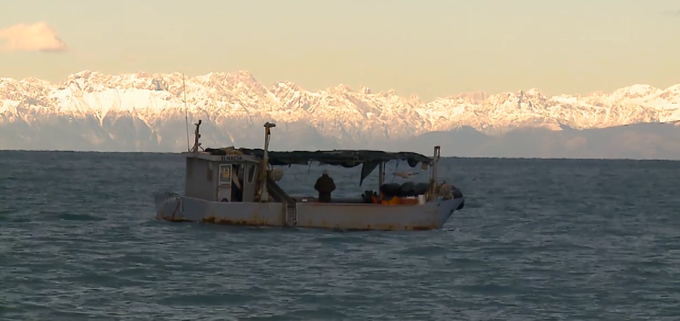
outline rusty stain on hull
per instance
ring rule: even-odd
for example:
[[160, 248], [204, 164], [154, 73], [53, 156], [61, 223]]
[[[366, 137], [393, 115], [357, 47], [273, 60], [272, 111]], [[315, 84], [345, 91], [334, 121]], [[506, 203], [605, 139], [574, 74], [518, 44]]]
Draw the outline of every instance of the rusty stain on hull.
[[[372, 225], [368, 225], [364, 228], [343, 228], [335, 226], [331, 226], [325, 220], [320, 226], [313, 226], [310, 221], [307, 226], [299, 226], [302, 228], [313, 228], [340, 231], [374, 231], [378, 230], [383, 231], [397, 231], [401, 230], [408, 231], [427, 231], [436, 229], [436, 227], [432, 225], [422, 226], [412, 226], [406, 225], [402, 226], [386, 225], [388, 226]], [[213, 216], [201, 219], [203, 223], [223, 225], [238, 226], [263, 227], [286, 227], [280, 225], [270, 224], [265, 220], [259, 220], [255, 219], [251, 220], [242, 220], [220, 219]]]
[[[433, 230], [437, 228], [434, 224], [423, 225], [416, 225], [372, 224], [368, 224], [363, 227], [340, 227], [335, 224], [330, 224], [325, 219], [315, 224], [311, 219], [298, 223], [297, 227], [304, 228], [314, 228], [338, 231], [424, 231]], [[263, 227], [286, 227], [279, 224], [272, 224], [266, 219], [261, 218], [256, 215], [246, 218], [234, 219], [222, 218], [216, 217], [214, 214], [207, 217], [201, 218], [200, 222], [211, 224], [238, 226]], [[197, 222], [197, 220], [188, 220], [184, 218], [175, 218], [173, 214], [172, 216], [162, 216], [158, 218], [170, 222]]]
[[175, 220], [175, 216], [177, 211], [179, 208], [181, 204], [181, 202], [177, 202], [177, 204], [171, 216], [171, 220]]
[[217, 218], [214, 216], [210, 216], [202, 219], [202, 222], [206, 223], [223, 225], [244, 226], [262, 227], [263, 226], [276, 226], [268, 223], [267, 220], [259, 219], [258, 216], [255, 216], [251, 219], [231, 219]]
[[187, 220], [183, 218], [180, 218], [168, 217], [161, 216], [156, 218], [159, 220], [163, 220], [171, 222], [190, 222], [190, 220]]
[[[394, 228], [392, 225], [386, 228], [382, 228], [367, 226], [367, 228], [341, 228], [333, 227], [335, 228], [321, 227], [313, 227], [316, 228], [327, 229], [337, 231], [355, 232], [374, 231], [400, 231], [401, 229]], [[414, 226], [412, 227], [408, 226], [404, 226], [402, 231], [427, 231], [437, 229], [433, 226]]]

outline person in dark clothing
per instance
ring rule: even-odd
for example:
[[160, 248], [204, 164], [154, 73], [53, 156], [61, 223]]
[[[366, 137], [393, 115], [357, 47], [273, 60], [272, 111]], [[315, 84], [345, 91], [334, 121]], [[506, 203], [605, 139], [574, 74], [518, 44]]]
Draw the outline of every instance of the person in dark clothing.
[[324, 169], [322, 176], [318, 178], [316, 182], [314, 187], [319, 193], [318, 198], [320, 202], [324, 202], [329, 203], [331, 202], [331, 193], [336, 189], [336, 185], [334, 184], [334, 180], [328, 175], [328, 171]]

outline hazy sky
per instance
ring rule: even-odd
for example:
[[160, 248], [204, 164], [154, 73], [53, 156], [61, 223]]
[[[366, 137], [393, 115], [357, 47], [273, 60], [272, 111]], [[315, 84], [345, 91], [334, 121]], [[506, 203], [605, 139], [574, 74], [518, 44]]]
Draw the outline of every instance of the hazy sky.
[[637, 83], [644, 83], [663, 88], [680, 82], [680, 1], [676, 0], [360, 0], [240, 0], [167, 0], [163, 1], [139, 0], [51, 0], [0, 0], [0, 77], [24, 78], [30, 75], [60, 83], [69, 74], [86, 69], [110, 73], [145, 71], [150, 72], [183, 72], [191, 76], [216, 71], [249, 70], [265, 87], [276, 81], [292, 81], [311, 91], [343, 83], [355, 88], [363, 84], [376, 91], [394, 89], [401, 95], [417, 94], [424, 100], [470, 91], [486, 91], [491, 94], [508, 90], [515, 91], [535, 87], [549, 94], [607, 91]]

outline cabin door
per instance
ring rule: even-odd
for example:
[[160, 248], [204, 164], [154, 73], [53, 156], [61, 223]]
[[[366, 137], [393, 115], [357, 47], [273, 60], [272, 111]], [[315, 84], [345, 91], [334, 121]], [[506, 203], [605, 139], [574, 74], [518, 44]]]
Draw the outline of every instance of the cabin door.
[[232, 177], [233, 173], [232, 168], [232, 164], [219, 164], [219, 170], [220, 176], [219, 174], [218, 195], [218, 201], [225, 201], [232, 202], [231, 194], [232, 196], [231, 186], [232, 188]]

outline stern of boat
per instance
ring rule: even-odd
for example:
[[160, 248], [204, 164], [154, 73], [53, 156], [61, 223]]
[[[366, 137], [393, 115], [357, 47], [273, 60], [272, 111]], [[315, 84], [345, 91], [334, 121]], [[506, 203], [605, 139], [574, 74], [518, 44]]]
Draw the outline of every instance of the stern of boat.
[[175, 193], [169, 192], [164, 193], [154, 194], [154, 199], [156, 214], [155, 218], [160, 220], [177, 221], [183, 221], [184, 219], [182, 201], [182, 197]]

